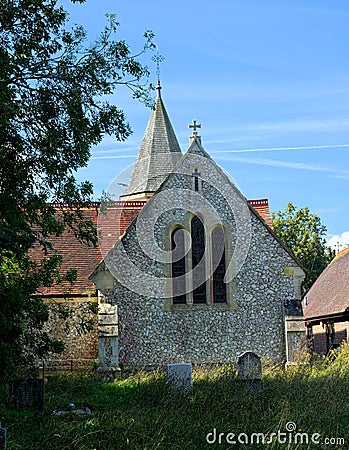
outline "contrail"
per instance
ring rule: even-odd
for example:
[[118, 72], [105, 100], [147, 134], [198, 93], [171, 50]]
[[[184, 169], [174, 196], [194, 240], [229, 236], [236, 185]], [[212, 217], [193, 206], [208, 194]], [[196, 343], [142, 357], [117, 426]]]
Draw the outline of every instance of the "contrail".
[[137, 154], [131, 154], [129, 155], [113, 155], [97, 156], [93, 156], [89, 159], [94, 160], [111, 159], [131, 158], [136, 158], [137, 156]]
[[[211, 150], [210, 153], [213, 154], [236, 153], [248, 153], [265, 152], [282, 151], [305, 150], [319, 149], [342, 148], [349, 148], [349, 144], [333, 144], [329, 145], [319, 145], [307, 146], [285, 147], [280, 147], [258, 148], [244, 149], [222, 150]], [[112, 155], [98, 156], [102, 153], [108, 153], [127, 151], [128, 149], [118, 149], [116, 150], [103, 150], [98, 152], [90, 158], [93, 160], [112, 159], [130, 158], [134, 158], [138, 156], [136, 154]], [[135, 149], [135, 147], [130, 147], [129, 149]]]
[[335, 144], [331, 145], [320, 145], [308, 146], [286, 147], [282, 147], [260, 148], [246, 149], [224, 150], [214, 150], [209, 153], [215, 154], [222, 153], [244, 153], [255, 152], [278, 151], [282, 151], [303, 150], [318, 149], [341, 148], [349, 148], [349, 144]]

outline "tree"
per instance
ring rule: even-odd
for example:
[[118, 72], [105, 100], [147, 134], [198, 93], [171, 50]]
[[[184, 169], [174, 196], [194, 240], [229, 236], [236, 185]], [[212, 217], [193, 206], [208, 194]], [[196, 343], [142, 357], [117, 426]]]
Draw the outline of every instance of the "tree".
[[[152, 47], [153, 34], [146, 31], [144, 46], [137, 55], [132, 56], [129, 46], [123, 41], [114, 40], [119, 27], [114, 15], [108, 15], [108, 23], [98, 39], [93, 44], [87, 44], [87, 32], [79, 25], [67, 31], [67, 12], [57, 5], [57, 0], [2, 0], [0, 8], [0, 299], [1, 305], [0, 328], [0, 377], [8, 376], [24, 357], [42, 355], [51, 350], [56, 351], [61, 348], [60, 343], [52, 340], [42, 329], [48, 317], [48, 309], [41, 299], [34, 295], [39, 286], [49, 286], [63, 276], [59, 271], [61, 258], [52, 248], [49, 236], [62, 234], [66, 226], [70, 227], [78, 238], [91, 245], [96, 244], [96, 234], [92, 223], [85, 220], [79, 206], [90, 200], [93, 190], [90, 182], [77, 183], [74, 174], [77, 169], [88, 164], [91, 146], [99, 143], [105, 134], [114, 136], [119, 141], [125, 140], [132, 132], [122, 110], [105, 99], [120, 86], [127, 86], [136, 98], [149, 104], [152, 87], [148, 82], [149, 72], [140, 62], [140, 55]], [[42, 252], [41, 262], [35, 263], [30, 256], [32, 249], [39, 246]], [[58, 213], [50, 201], [66, 205]], [[69, 273], [64, 276], [73, 283], [75, 274]]]
[[334, 250], [327, 246], [325, 238], [327, 231], [326, 227], [322, 223], [320, 217], [310, 212], [308, 207], [299, 209], [291, 203], [288, 203], [285, 212], [277, 211], [272, 214], [273, 227], [276, 234], [284, 244], [290, 248], [295, 256], [306, 270], [306, 275], [304, 283], [304, 287], [307, 291], [317, 278], [335, 256]]

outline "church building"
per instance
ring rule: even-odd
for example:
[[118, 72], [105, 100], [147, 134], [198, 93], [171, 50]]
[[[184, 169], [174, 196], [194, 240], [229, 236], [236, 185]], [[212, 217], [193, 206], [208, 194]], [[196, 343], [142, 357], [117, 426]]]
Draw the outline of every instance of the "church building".
[[190, 125], [192, 132], [187, 153], [182, 153], [161, 97], [161, 86], [158, 82], [157, 96], [128, 186], [118, 201], [104, 205], [98, 217], [98, 229], [103, 259], [90, 277], [99, 292], [99, 317], [98, 338], [100, 371], [121, 368], [150, 368], [178, 362], [201, 364], [234, 363], [244, 351], [253, 351], [264, 360], [281, 364], [293, 362], [295, 353], [305, 335], [304, 321], [301, 304], [301, 286], [304, 274], [289, 249], [282, 244], [272, 230], [270, 217], [264, 213], [268, 206], [267, 200], [248, 201], [223, 170], [219, 167], [205, 150], [199, 133], [200, 125], [195, 121]]

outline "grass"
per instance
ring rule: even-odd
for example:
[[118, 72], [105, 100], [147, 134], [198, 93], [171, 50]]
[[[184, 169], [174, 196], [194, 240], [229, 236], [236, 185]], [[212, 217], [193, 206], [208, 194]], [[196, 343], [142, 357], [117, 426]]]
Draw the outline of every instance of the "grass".
[[[195, 369], [193, 379], [193, 390], [189, 392], [177, 392], [168, 387], [163, 372], [141, 373], [110, 383], [105, 383], [92, 377], [61, 376], [50, 378], [45, 387], [45, 408], [43, 412], [9, 410], [4, 406], [5, 392], [1, 393], [3, 402], [0, 408], [0, 422], [8, 431], [7, 449], [43, 450], [68, 449], [106, 450], [127, 449], [196, 449], [259, 448], [278, 449], [349, 448], [349, 350], [345, 348], [334, 362], [294, 367], [286, 371], [270, 367], [264, 370], [263, 389], [251, 392], [244, 383], [236, 379], [234, 367], [229, 366], [206, 369]], [[311, 443], [282, 443], [274, 439], [272, 443], [263, 445], [238, 443], [229, 445], [226, 440], [226, 434], [232, 432], [243, 441], [253, 433], [263, 433], [268, 438], [271, 433], [284, 432], [287, 422], [295, 422], [298, 432], [315, 433], [321, 434], [320, 442], [327, 438], [344, 438], [347, 442], [324, 446]], [[83, 417], [72, 414], [62, 417], [52, 417], [52, 410], [64, 408], [70, 402], [80, 406], [89, 406], [93, 412], [93, 416]], [[216, 442], [212, 444], [206, 443], [206, 436], [215, 428], [217, 432]], [[226, 433], [221, 439], [222, 444], [218, 444], [218, 433]]]

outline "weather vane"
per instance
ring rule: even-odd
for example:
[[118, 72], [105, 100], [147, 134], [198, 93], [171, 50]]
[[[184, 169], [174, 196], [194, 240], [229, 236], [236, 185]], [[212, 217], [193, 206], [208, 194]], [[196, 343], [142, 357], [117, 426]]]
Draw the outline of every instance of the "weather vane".
[[158, 50], [157, 49], [157, 54], [152, 57], [151, 60], [156, 63], [157, 70], [156, 70], [158, 82], [160, 79], [160, 63], [164, 61], [166, 59], [161, 55], [160, 55]]

